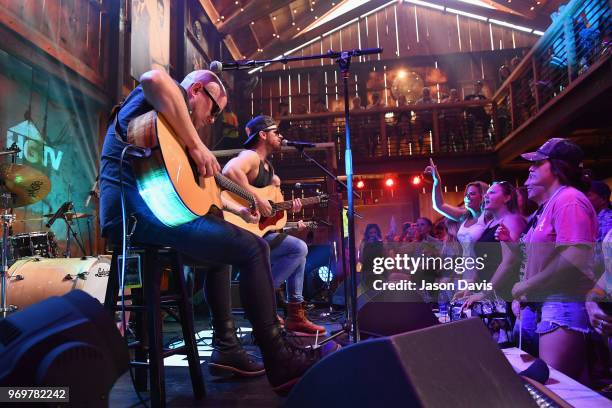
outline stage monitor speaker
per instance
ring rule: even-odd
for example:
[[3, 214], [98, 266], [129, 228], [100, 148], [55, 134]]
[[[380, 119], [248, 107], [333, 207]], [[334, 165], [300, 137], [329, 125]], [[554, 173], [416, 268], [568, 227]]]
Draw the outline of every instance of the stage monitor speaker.
[[13, 387], [69, 387], [69, 406], [108, 407], [108, 394], [116, 380], [128, 369], [129, 357], [126, 344], [108, 313], [97, 300], [81, 290], [74, 290], [61, 297], [52, 297], [11, 315], [0, 321], [0, 387]]
[[445, 408], [451, 406], [456, 408], [493, 407], [499, 408], [538, 407], [524, 385], [494, 341], [480, 319], [473, 318], [388, 337], [367, 340], [345, 347], [320, 361], [295, 385], [286, 402], [286, 407], [408, 407]]
[[360, 333], [370, 337], [388, 336], [433, 326], [439, 323], [429, 304], [425, 303], [420, 295], [413, 291], [377, 291], [371, 290], [359, 296], [357, 305], [358, 309], [358, 321]]

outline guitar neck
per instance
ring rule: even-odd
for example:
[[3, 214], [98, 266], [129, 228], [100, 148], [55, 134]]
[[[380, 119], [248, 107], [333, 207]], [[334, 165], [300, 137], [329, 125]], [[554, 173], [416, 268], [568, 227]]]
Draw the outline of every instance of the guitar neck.
[[[298, 222], [288, 221], [283, 229], [294, 229], [298, 228]], [[316, 221], [310, 221], [308, 222], [304, 222], [306, 228], [315, 228], [318, 226], [317, 225]]]
[[231, 192], [246, 200], [254, 207], [255, 200], [253, 194], [243, 187], [237, 184], [221, 174], [217, 173], [214, 177], [216, 182], [219, 187], [223, 189]]
[[[273, 208], [277, 210], [289, 210], [291, 209], [293, 205], [293, 201], [289, 200], [287, 201], [279, 202], [273, 204]], [[314, 197], [302, 198], [301, 201], [303, 206], [307, 206], [317, 204], [321, 201], [321, 197], [317, 196], [312, 196]]]

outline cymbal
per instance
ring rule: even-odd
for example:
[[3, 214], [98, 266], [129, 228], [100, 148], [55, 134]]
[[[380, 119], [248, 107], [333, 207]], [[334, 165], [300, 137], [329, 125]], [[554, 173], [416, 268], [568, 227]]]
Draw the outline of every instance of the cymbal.
[[[74, 219], [87, 218], [92, 217], [92, 214], [84, 213], [67, 212], [63, 214], [67, 217], [66, 218], [70, 220]], [[49, 214], [44, 214], [43, 217], [49, 218], [54, 216], [55, 213], [47, 213]]]
[[[0, 165], [0, 191], [11, 193], [12, 197], [9, 201], [8, 206], [14, 208], [32, 204], [41, 200], [47, 196], [51, 188], [51, 184], [49, 179], [45, 174], [38, 170], [25, 165], [19, 164], [4, 163]], [[4, 204], [0, 198], [0, 206], [1, 208]]]

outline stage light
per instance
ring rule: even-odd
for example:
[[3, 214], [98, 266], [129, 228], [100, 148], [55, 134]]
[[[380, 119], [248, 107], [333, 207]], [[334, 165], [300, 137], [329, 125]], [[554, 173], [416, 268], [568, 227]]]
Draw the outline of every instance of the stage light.
[[387, 178], [384, 183], [385, 183], [385, 186], [390, 188], [395, 186], [395, 182], [393, 178]]
[[365, 182], [363, 180], [359, 180], [356, 184], [356, 187], [359, 189], [363, 189], [365, 186]]
[[406, 78], [407, 74], [408, 73], [404, 70], [399, 70], [397, 74], [397, 77], [401, 79]]
[[317, 275], [322, 282], [325, 282], [332, 281], [334, 277], [334, 275], [330, 268], [326, 265], [322, 266], [320, 266], [317, 271]]
[[412, 185], [416, 187], [420, 186], [422, 180], [421, 176], [416, 175], [418, 176], [413, 176], [411, 180]]

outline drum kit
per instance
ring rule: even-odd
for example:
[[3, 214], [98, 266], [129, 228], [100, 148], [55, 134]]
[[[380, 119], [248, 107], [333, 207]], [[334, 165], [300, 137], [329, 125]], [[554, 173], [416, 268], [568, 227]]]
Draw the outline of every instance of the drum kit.
[[[74, 212], [71, 202], [64, 203], [55, 213], [44, 214], [40, 221], [47, 219], [47, 229], [57, 219], [62, 218], [66, 223], [67, 233], [65, 258], [59, 258], [58, 247], [54, 234], [50, 231], [43, 231], [12, 234], [12, 226], [16, 219], [12, 209], [33, 204], [45, 198], [50, 191], [51, 185], [49, 178], [43, 173], [26, 165], [11, 163], [1, 163], [0, 168], [0, 224], [2, 228], [2, 242], [0, 249], [2, 264], [0, 271], [0, 315], [5, 318], [7, 313], [23, 308], [51, 296], [62, 295], [73, 289], [83, 289], [103, 302], [110, 265], [110, 260], [103, 257], [70, 258], [71, 233], [85, 256], [85, 250], [70, 225], [74, 219], [88, 219], [93, 215]], [[8, 151], [0, 151], [0, 156], [14, 155], [20, 151], [13, 145]]]

